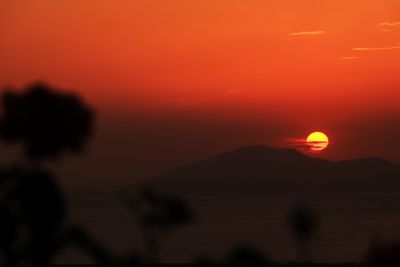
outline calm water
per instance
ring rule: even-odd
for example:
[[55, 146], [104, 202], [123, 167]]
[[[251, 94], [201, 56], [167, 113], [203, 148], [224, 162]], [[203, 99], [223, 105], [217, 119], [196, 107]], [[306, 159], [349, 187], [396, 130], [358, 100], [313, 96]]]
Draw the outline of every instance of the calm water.
[[[358, 261], [362, 259], [372, 238], [377, 236], [389, 240], [400, 239], [400, 196], [391, 195], [361, 194], [347, 195], [268, 196], [254, 198], [250, 197], [208, 198], [194, 198], [189, 200], [197, 218], [197, 223], [181, 228], [164, 240], [163, 251], [163, 260], [169, 262], [178, 262], [185, 261], [202, 256], [207, 256], [219, 259], [237, 244], [242, 243], [249, 244], [259, 248], [272, 258], [278, 260], [288, 260], [295, 259], [295, 243], [290, 233], [287, 222], [287, 215], [292, 205], [299, 201], [314, 209], [321, 222], [315, 239], [313, 251], [315, 260], [335, 262], [348, 261]], [[86, 227], [98, 240], [106, 244], [118, 253], [125, 253], [136, 250], [141, 250], [141, 239], [133, 217], [116, 195], [99, 193], [71, 194], [70, 201], [70, 217], [72, 221]], [[76, 262], [86, 261], [84, 256], [71, 252], [61, 261]]]

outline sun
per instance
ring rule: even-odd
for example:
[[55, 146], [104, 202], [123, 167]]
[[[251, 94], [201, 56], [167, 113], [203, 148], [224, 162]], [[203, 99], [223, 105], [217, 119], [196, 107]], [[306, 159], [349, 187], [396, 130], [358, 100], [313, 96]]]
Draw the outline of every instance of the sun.
[[328, 147], [329, 141], [328, 136], [325, 134], [321, 132], [313, 132], [308, 136], [306, 141], [308, 146], [311, 151], [318, 152], [322, 151]]

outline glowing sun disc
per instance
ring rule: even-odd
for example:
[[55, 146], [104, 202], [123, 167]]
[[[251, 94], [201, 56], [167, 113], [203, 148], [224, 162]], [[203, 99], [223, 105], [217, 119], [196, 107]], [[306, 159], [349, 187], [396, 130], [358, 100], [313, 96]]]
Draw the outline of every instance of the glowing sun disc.
[[308, 146], [310, 150], [318, 152], [319, 151], [321, 151], [327, 148], [329, 143], [329, 139], [328, 139], [327, 135], [321, 132], [313, 132], [308, 136], [306, 141]]

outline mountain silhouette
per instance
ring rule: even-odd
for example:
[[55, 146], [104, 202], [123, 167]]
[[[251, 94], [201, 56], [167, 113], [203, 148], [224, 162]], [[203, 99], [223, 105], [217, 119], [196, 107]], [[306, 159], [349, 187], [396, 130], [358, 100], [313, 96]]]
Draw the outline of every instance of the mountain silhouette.
[[180, 167], [160, 176], [140, 184], [142, 186], [154, 188], [163, 192], [180, 195], [216, 195], [233, 194], [238, 196], [243, 195], [253, 195], [271, 193], [305, 193], [309, 192], [332, 193], [396, 192], [400, 186], [400, 166], [379, 158], [368, 158], [335, 162], [311, 157], [305, 155], [296, 150], [290, 149], [276, 149], [260, 145], [240, 148], [227, 152], [194, 164]]

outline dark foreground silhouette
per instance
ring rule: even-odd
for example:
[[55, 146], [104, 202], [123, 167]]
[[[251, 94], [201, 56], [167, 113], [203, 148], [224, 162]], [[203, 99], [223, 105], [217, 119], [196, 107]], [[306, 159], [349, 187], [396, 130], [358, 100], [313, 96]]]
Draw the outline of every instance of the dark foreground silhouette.
[[[37, 83], [18, 93], [8, 90], [3, 93], [1, 101], [0, 136], [4, 142], [19, 144], [23, 149], [21, 160], [13, 165], [0, 167], [0, 255], [1, 263], [7, 266], [26, 265], [42, 266], [54, 263], [58, 256], [66, 249], [72, 247], [87, 254], [94, 264], [105, 265], [125, 265], [138, 266], [162, 261], [160, 254], [164, 239], [173, 233], [177, 228], [195, 222], [196, 217], [186, 201], [170, 194], [160, 193], [160, 190], [144, 189], [138, 195], [126, 194], [122, 195], [140, 228], [145, 249], [144, 253], [133, 251], [125, 255], [117, 255], [105, 245], [100, 243], [86, 230], [69, 222], [67, 204], [54, 174], [43, 168], [41, 163], [46, 160], [60, 159], [66, 152], [81, 152], [91, 135], [94, 123], [94, 112], [78, 97], [69, 93], [62, 93], [44, 84]], [[194, 166], [178, 170], [167, 175], [170, 185], [175, 185], [178, 190], [189, 185], [183, 182], [180, 186], [176, 185], [182, 175], [192, 178], [190, 186], [198, 186], [197, 190], [202, 190], [198, 180], [205, 177], [213, 167], [223, 179], [228, 167], [247, 166], [231, 173], [233, 179], [247, 168], [266, 163], [265, 148], [256, 148], [257, 153], [251, 162], [240, 154], [227, 154]], [[259, 266], [357, 266], [353, 264], [330, 264], [274, 263], [263, 251], [248, 245], [233, 245], [231, 250], [223, 259], [195, 258], [191, 265], [204, 266], [220, 265]], [[317, 224], [317, 219], [311, 210], [305, 207], [295, 207], [289, 218], [294, 235], [299, 242], [299, 258], [310, 261], [308, 245], [312, 240]], [[304, 168], [312, 167], [325, 170], [335, 164], [301, 156], [295, 152], [277, 152], [274, 156], [269, 155], [267, 159], [275, 162], [274, 174], [287, 165], [283, 160], [289, 160], [301, 176], [307, 174]], [[396, 244], [373, 243], [366, 257], [366, 266], [399, 266], [400, 246]], [[375, 167], [389, 175], [388, 181], [393, 182], [390, 175], [398, 173], [399, 167], [376, 159], [368, 161]], [[354, 169], [360, 162], [345, 162], [335, 166], [354, 174]], [[255, 175], [265, 174], [260, 167]], [[205, 170], [199, 175], [198, 168]], [[189, 187], [186, 193], [194, 191]], [[256, 180], [248, 180], [247, 185]], [[207, 184], [208, 180], [201, 180]]]
[[8, 89], [4, 91], [1, 99], [2, 117], [0, 124], [0, 134], [3, 140], [10, 143], [18, 143], [22, 144], [26, 156], [31, 160], [54, 159], [60, 157], [62, 153], [67, 151], [80, 152], [88, 139], [93, 129], [94, 119], [94, 112], [75, 95], [68, 93], [60, 93], [53, 90], [44, 84], [40, 83], [36, 83], [28, 87], [25, 91], [18, 93]]
[[93, 112], [75, 95], [57, 92], [44, 84], [37, 83], [30, 86], [20, 94], [9, 90], [4, 91], [1, 100], [2, 116], [0, 120], [0, 136], [5, 142], [22, 144], [24, 154], [24, 158], [13, 166], [3, 167], [0, 172], [0, 251], [3, 262], [8, 266], [30, 263], [38, 266], [42, 266], [51, 262], [64, 249], [71, 246], [79, 248], [87, 252], [94, 262], [105, 262], [109, 261], [110, 256], [107, 250], [93, 240], [88, 233], [76, 226], [67, 224], [67, 207], [63, 194], [56, 181], [54, 175], [40, 167], [41, 161], [59, 158], [63, 152], [70, 151], [77, 152], [81, 151], [92, 129], [93, 123]]
[[311, 245], [318, 223], [313, 211], [303, 206], [297, 206], [293, 208], [289, 217], [289, 222], [291, 226], [293, 234], [296, 239], [297, 243], [297, 260], [300, 262], [311, 262], [312, 258]]

